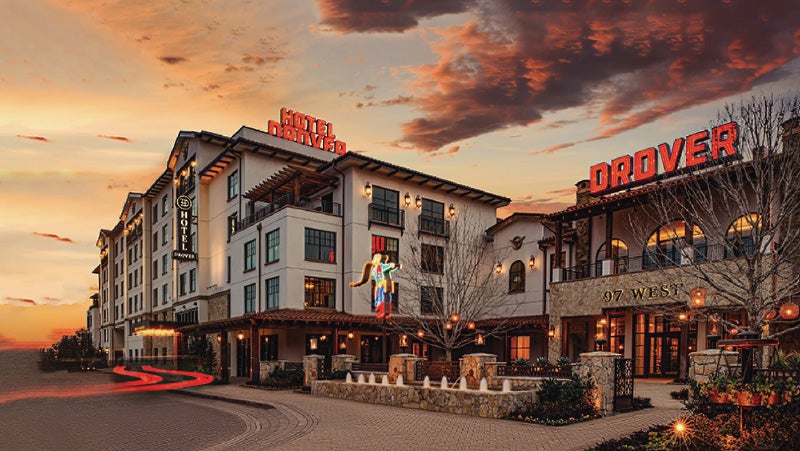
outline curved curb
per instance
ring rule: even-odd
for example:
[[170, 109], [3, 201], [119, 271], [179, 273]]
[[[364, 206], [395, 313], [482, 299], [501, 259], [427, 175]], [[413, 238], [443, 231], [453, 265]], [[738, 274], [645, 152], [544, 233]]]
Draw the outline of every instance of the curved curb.
[[179, 394], [201, 398], [221, 401], [265, 409], [275, 409], [273, 405], [261, 402], [249, 400], [221, 396], [180, 389], [166, 390], [171, 393]]

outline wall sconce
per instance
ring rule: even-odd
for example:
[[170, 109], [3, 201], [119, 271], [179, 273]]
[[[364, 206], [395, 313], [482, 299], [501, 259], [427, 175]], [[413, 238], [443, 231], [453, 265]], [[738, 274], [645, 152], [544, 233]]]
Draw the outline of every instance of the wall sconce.
[[190, 166], [194, 168], [195, 166], [196, 168], [197, 164], [196, 160], [192, 160], [190, 164]]
[[501, 274], [503, 269], [501, 261], [498, 260], [495, 267], [495, 273], [497, 274]]
[[789, 320], [793, 320], [797, 318], [800, 311], [798, 308], [798, 305], [791, 301], [788, 301], [781, 306], [779, 311], [782, 319]]
[[173, 181], [174, 185], [176, 185], [176, 186], [180, 184], [180, 180], [177, 178], [176, 177]]
[[457, 313], [452, 313], [450, 317], [450, 321], [454, 323], [458, 322], [460, 319], [460, 315]]
[[704, 304], [705, 297], [707, 293], [705, 288], [698, 287], [691, 290], [690, 294], [691, 298], [690, 304], [691, 308], [703, 308]]
[[347, 348], [347, 346], [345, 342], [343, 340], [339, 345], [339, 349], [344, 350], [348, 349]]
[[688, 317], [688, 315], [684, 312], [680, 312], [678, 315], [678, 320], [682, 321], [686, 321]]
[[407, 347], [408, 345], [407, 339], [407, 335], [405, 334], [401, 334], [399, 338], [399, 346], [403, 348]]
[[370, 197], [372, 194], [372, 186], [368, 180], [365, 185], [364, 192], [367, 197]]
[[318, 346], [318, 341], [316, 337], [314, 337], [309, 339], [309, 349], [312, 350], [317, 350]]
[[327, 336], [326, 335], [322, 335], [321, 337], [320, 335], [320, 341], [324, 341], [323, 342], [327, 340]]
[[474, 330], [476, 326], [474, 321], [469, 321], [467, 325], [467, 328], [470, 330]]
[[348, 331], [347, 336], [348, 339], [353, 339], [354, 337], [354, 332], [352, 331]]
[[264, 341], [267, 343], [269, 343], [269, 336], [265, 336], [264, 338], [266, 339]]
[[237, 337], [237, 339], [241, 341], [242, 340], [244, 339], [244, 333], [242, 332], [238, 332]]
[[485, 340], [482, 334], [478, 333], [480, 334], [477, 334], [476, 339], [475, 341], [476, 345], [483, 345], [485, 344]]
[[607, 319], [604, 317], [600, 319], [598, 323], [601, 326], [606, 326], [607, 324]]
[[456, 213], [456, 210], [453, 203], [451, 203], [448, 208], [448, 212], [451, 217], [454, 217]]
[[415, 199], [415, 204], [417, 208], [421, 208], [422, 206], [422, 199], [420, 195], [417, 195]]
[[550, 325], [548, 329], [548, 333], [547, 333], [549, 338], [555, 338], [555, 327], [554, 325]]
[[404, 203], [406, 207], [409, 207], [411, 205], [412, 201], [411, 197], [409, 192], [406, 192], [404, 196]]
[[533, 255], [531, 255], [529, 259], [528, 265], [531, 270], [534, 270], [535, 266], [535, 256]]
[[417, 331], [417, 335], [420, 339], [424, 338], [425, 334], [425, 332], [421, 329], [420, 329]]
[[218, 334], [217, 337], [217, 341], [221, 343], [222, 339], [222, 335], [220, 334]]

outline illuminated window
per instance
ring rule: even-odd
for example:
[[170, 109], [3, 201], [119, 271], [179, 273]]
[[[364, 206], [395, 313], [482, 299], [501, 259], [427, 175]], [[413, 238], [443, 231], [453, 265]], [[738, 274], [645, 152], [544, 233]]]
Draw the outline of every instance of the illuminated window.
[[275, 229], [275, 230], [268, 232], [265, 239], [266, 245], [266, 263], [271, 263], [279, 260], [280, 248], [280, 229]]
[[725, 258], [734, 258], [744, 256], [752, 256], [757, 248], [756, 238], [760, 235], [760, 231], [762, 224], [760, 215], [754, 213], [742, 216], [733, 221], [728, 230], [726, 235]]
[[[614, 263], [614, 274], [628, 273], [628, 261], [629, 263], [628, 246], [624, 241], [617, 239], [612, 239], [611, 244], [611, 258]], [[595, 275], [602, 275], [602, 269], [601, 262], [606, 259], [606, 244], [604, 241], [596, 253], [595, 262], [600, 265]]]
[[518, 359], [530, 360], [530, 336], [513, 336], [509, 338], [510, 342], [510, 357], [512, 362]]
[[304, 307], [321, 308], [335, 308], [335, 279], [326, 279], [306, 276], [304, 285], [305, 295]]
[[[650, 235], [643, 253], [643, 269], [649, 269], [680, 265], [682, 256], [681, 249], [685, 247], [686, 225], [684, 221], [677, 220], [661, 226]], [[694, 262], [705, 261], [707, 254], [707, 248], [704, 233], [696, 224], [693, 229], [692, 244], [695, 251]]]
[[326, 231], [308, 228], [305, 228], [305, 259], [315, 261], [334, 263], [336, 262], [336, 236], [335, 232]]
[[164, 216], [168, 213], [169, 209], [169, 196], [170, 195], [166, 194], [165, 195], [162, 199], [162, 216]]
[[518, 260], [511, 264], [509, 271], [509, 293], [516, 293], [525, 291], [525, 266], [523, 262]]
[[235, 233], [237, 229], [238, 217], [238, 213], [234, 212], [232, 215], [228, 216], [227, 222], [228, 224], [227, 231], [229, 232], [227, 233], [228, 241], [230, 241], [231, 236]]
[[256, 266], [256, 240], [252, 240], [244, 243], [244, 272], [254, 270]]

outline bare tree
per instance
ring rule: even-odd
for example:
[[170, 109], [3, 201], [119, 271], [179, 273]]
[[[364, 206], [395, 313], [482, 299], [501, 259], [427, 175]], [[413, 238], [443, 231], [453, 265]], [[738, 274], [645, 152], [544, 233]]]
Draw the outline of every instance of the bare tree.
[[476, 341], [479, 333], [484, 339], [499, 333], [505, 325], [501, 322], [490, 328], [477, 329], [473, 327], [477, 321], [488, 318], [506, 317], [514, 314], [518, 306], [509, 302], [506, 280], [494, 272], [495, 262], [501, 259], [485, 235], [486, 224], [463, 208], [455, 218], [449, 221], [434, 220], [423, 225], [421, 231], [417, 223], [405, 232], [407, 237], [401, 250], [400, 269], [394, 276], [402, 288], [398, 314], [389, 319], [388, 326], [397, 332], [406, 334], [443, 350], [447, 361], [451, 360], [453, 351], [464, 347]]
[[[727, 162], [723, 167], [691, 169], [679, 180], [667, 182], [647, 196], [641, 212], [631, 216], [631, 227], [647, 248], [643, 255], [643, 264], [652, 268], [677, 268], [709, 290], [705, 310], [711, 318], [728, 328], [746, 329], [766, 337], [775, 337], [798, 328], [797, 322], [782, 320], [776, 311], [784, 302], [800, 293], [800, 152], [797, 139], [798, 115], [800, 111], [800, 97], [778, 98], [769, 96], [727, 105], [719, 113], [715, 125], [736, 122], [738, 126], [738, 150], [742, 157], [742, 162]], [[715, 313], [731, 306], [746, 313], [746, 326], [730, 323]], [[664, 223], [661, 232], [672, 251], [668, 251], [651, 241], [652, 226]], [[683, 286], [687, 295], [696, 286]], [[782, 327], [771, 329], [767, 327], [771, 322]]]

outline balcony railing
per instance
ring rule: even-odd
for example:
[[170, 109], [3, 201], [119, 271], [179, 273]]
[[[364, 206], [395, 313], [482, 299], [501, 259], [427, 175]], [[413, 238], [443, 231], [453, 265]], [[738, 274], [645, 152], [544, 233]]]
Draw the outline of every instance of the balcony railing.
[[304, 197], [299, 197], [296, 203], [294, 194], [288, 194], [276, 199], [271, 203], [256, 210], [254, 214], [244, 217], [236, 223], [235, 233], [253, 224], [258, 222], [274, 213], [284, 207], [290, 205], [333, 215], [338, 216], [342, 216], [342, 209], [340, 203], [326, 201]]
[[[613, 264], [612, 273], [616, 275], [649, 270], [679, 266], [683, 264], [695, 264], [733, 259], [747, 255], [751, 255], [758, 250], [753, 242], [744, 241], [738, 244], [732, 243], [724, 245], [709, 246], [704, 244], [683, 250], [676, 248], [671, 248], [665, 251], [654, 251], [646, 252], [641, 256], [634, 257], [628, 256], [622, 256], [612, 259]], [[570, 281], [599, 276], [603, 275], [603, 261], [597, 261], [590, 264], [577, 265], [572, 267], [564, 268], [562, 281]]]
[[418, 219], [418, 227], [419, 233], [443, 237], [448, 238], [450, 235], [450, 222], [442, 218], [424, 215], [420, 215]]
[[395, 207], [389, 207], [373, 203], [369, 203], [368, 209], [369, 225], [376, 224], [386, 225], [400, 228], [402, 231], [405, 227], [405, 211]]

